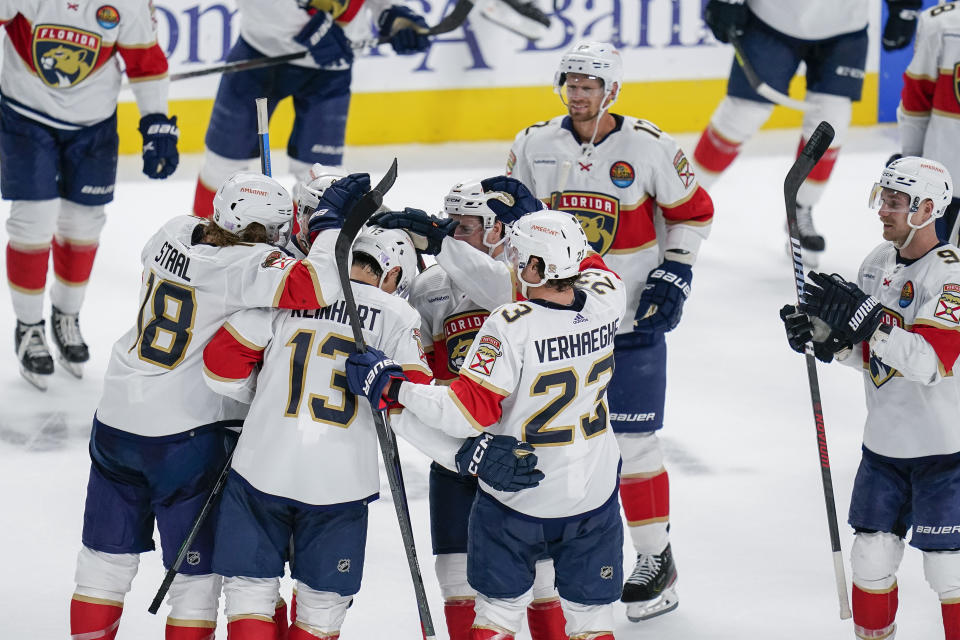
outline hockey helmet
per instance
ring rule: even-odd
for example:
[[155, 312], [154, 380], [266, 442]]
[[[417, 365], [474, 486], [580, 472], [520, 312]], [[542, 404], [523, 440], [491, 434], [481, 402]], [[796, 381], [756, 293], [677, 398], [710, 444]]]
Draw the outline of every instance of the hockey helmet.
[[[525, 287], [541, 285], [550, 280], [557, 280], [572, 277], [579, 273], [580, 264], [586, 256], [589, 247], [586, 236], [579, 222], [575, 216], [562, 212], [545, 209], [524, 216], [511, 226], [507, 241], [508, 245], [507, 249], [508, 261], [516, 268], [518, 277]], [[544, 275], [543, 280], [536, 283], [528, 282], [522, 278], [522, 272], [533, 256], [542, 259]]]
[[[605, 98], [610, 97], [610, 101], [606, 108], [612, 105], [618, 97], [623, 83], [623, 65], [620, 53], [612, 44], [595, 41], [580, 41], [570, 50], [564, 54], [554, 77], [554, 91], [562, 96], [561, 90], [566, 82], [568, 73], [576, 73], [596, 77], [603, 81]], [[615, 93], [613, 88], [614, 84], [618, 85]]]
[[257, 173], [241, 171], [233, 174], [218, 188], [213, 200], [213, 220], [219, 227], [233, 234], [239, 234], [253, 223], [259, 223], [266, 229], [268, 242], [277, 246], [283, 246], [288, 242], [293, 216], [293, 208], [290, 194], [281, 184], [271, 177]]
[[319, 200], [325, 190], [334, 182], [346, 176], [341, 170], [315, 163], [310, 170], [308, 183], [298, 182], [295, 188], [295, 205], [297, 222], [299, 229], [299, 237], [303, 246], [308, 246], [307, 236], [309, 219], [319, 205]]
[[410, 237], [405, 231], [398, 229], [388, 229], [372, 225], [363, 228], [356, 238], [352, 247], [352, 252], [361, 252], [368, 255], [375, 260], [383, 272], [377, 287], [381, 287], [388, 273], [394, 268], [400, 266], [401, 272], [394, 294], [405, 297], [412, 282], [417, 273], [417, 261], [416, 252]]
[[907, 195], [909, 203], [903, 212], [916, 213], [924, 200], [929, 199], [933, 202], [932, 218], [941, 217], [950, 203], [952, 195], [952, 180], [949, 173], [943, 165], [937, 161], [915, 156], [908, 156], [896, 160], [883, 170], [880, 180], [875, 184], [871, 193], [869, 204], [872, 209], [879, 209], [884, 202], [882, 197], [884, 189], [896, 191]]
[[504, 237], [492, 243], [487, 241], [487, 233], [497, 221], [497, 217], [494, 211], [487, 204], [489, 200], [498, 200], [509, 206], [514, 205], [514, 198], [509, 194], [498, 191], [485, 192], [479, 180], [469, 180], [454, 185], [444, 199], [444, 211], [445, 215], [477, 216], [481, 218], [484, 232], [482, 242], [489, 252], [504, 242]]

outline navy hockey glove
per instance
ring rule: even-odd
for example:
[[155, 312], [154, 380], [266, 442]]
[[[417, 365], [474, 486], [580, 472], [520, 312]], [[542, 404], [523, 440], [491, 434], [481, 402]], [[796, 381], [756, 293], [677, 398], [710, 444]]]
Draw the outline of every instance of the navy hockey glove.
[[311, 56], [320, 67], [327, 68], [346, 68], [353, 62], [354, 56], [353, 50], [350, 42], [339, 25], [335, 24], [333, 19], [329, 13], [318, 11], [292, 40], [307, 48]]
[[466, 476], [476, 476], [497, 491], [514, 492], [536, 486], [545, 477], [543, 473], [536, 469], [537, 457], [531, 444], [521, 442], [511, 436], [486, 433], [467, 439], [456, 455], [456, 463], [458, 474]]
[[403, 55], [423, 52], [430, 48], [431, 42], [425, 33], [429, 28], [424, 18], [405, 6], [399, 5], [394, 5], [380, 13], [377, 22], [378, 30], [381, 35], [388, 35], [391, 46], [397, 54]]
[[366, 351], [362, 353], [356, 352], [348, 356], [346, 363], [346, 372], [349, 390], [355, 394], [367, 397], [372, 407], [378, 410], [385, 410], [398, 406], [397, 395], [399, 391], [399, 383], [407, 379], [403, 373], [401, 366], [378, 349], [368, 346]]
[[854, 284], [845, 280], [837, 274], [830, 275], [811, 271], [808, 275], [809, 282], [804, 286], [804, 302], [799, 306], [800, 310], [809, 315], [818, 317], [853, 344], [869, 339], [881, 323], [884, 308], [876, 298], [865, 293]]
[[904, 157], [903, 154], [898, 152], [891, 155], [887, 160], [884, 167], [889, 167], [892, 163]]
[[435, 255], [440, 252], [444, 238], [452, 235], [459, 222], [454, 220], [430, 215], [419, 209], [407, 207], [400, 211], [391, 211], [378, 214], [372, 218], [371, 223], [389, 229], [402, 229], [410, 233], [418, 250], [429, 255]]
[[329, 229], [338, 229], [342, 227], [345, 216], [371, 188], [369, 174], [365, 173], [355, 173], [339, 179], [326, 188], [319, 199], [317, 208], [311, 216], [308, 223], [309, 235], [311, 244], [319, 232]]
[[715, 38], [722, 43], [729, 43], [728, 34], [732, 28], [737, 36], [741, 36], [749, 19], [748, 11], [744, 0], [710, 0], [704, 11], [704, 20], [711, 30]]
[[882, 35], [882, 46], [885, 51], [892, 51], [901, 49], [909, 45], [913, 38], [917, 27], [918, 14], [922, 7], [922, 0], [887, 0], [888, 16]]
[[143, 138], [143, 173], [152, 179], [164, 179], [173, 174], [179, 164], [179, 153], [177, 147], [179, 132], [176, 115], [169, 119], [161, 113], [146, 114], [140, 119], [139, 128]]
[[683, 305], [689, 295], [692, 278], [692, 267], [687, 264], [670, 260], [665, 260], [648, 275], [635, 316], [633, 328], [638, 332], [667, 332], [673, 330], [679, 323], [681, 317]]
[[505, 224], [510, 225], [526, 214], [544, 209], [545, 205], [531, 193], [529, 189], [521, 182], [514, 178], [500, 175], [482, 180], [481, 185], [485, 192], [502, 192], [512, 197], [514, 204], [510, 205], [496, 199], [487, 200], [487, 205], [496, 215], [497, 219]]
[[832, 330], [824, 323], [818, 319], [814, 319], [798, 310], [795, 305], [784, 305], [780, 311], [780, 317], [784, 324], [789, 345], [795, 352], [804, 354], [806, 343], [812, 341], [815, 357], [825, 363], [830, 363], [833, 359], [835, 354], [841, 350], [851, 348], [852, 345], [837, 332]]

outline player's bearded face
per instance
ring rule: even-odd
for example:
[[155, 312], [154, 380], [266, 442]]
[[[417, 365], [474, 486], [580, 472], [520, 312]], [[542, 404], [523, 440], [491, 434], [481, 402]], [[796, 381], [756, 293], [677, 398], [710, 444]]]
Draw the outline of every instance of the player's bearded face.
[[561, 91], [561, 96], [568, 109], [568, 113], [574, 122], [594, 120], [598, 115], [605, 96], [603, 81], [597, 77], [573, 73], [568, 73]]

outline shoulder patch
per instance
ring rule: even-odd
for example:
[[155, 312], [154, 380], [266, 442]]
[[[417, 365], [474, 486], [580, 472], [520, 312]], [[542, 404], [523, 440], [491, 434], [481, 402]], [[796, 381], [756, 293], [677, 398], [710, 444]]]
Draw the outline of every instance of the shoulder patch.
[[261, 265], [264, 268], [275, 268], [280, 270], [284, 270], [293, 263], [297, 261], [295, 258], [281, 251], [277, 250], [268, 254], [264, 259]]
[[673, 165], [679, 177], [685, 188], [689, 188], [695, 179], [695, 175], [691, 165], [685, 156], [682, 150], [678, 150], [673, 160]]
[[469, 366], [471, 372], [487, 376], [491, 376], [497, 360], [502, 355], [502, 351], [481, 339], [481, 343], [475, 352], [474, 357]]
[[960, 324], [960, 293], [955, 292], [952, 288], [948, 291], [948, 287], [957, 287], [957, 285], [949, 284], [943, 287], [943, 291], [937, 302], [936, 308], [934, 315], [937, 319], [955, 324]]
[[509, 177], [512, 175], [517, 159], [515, 154], [512, 149], [509, 153], [508, 158], [506, 165], [505, 175]]

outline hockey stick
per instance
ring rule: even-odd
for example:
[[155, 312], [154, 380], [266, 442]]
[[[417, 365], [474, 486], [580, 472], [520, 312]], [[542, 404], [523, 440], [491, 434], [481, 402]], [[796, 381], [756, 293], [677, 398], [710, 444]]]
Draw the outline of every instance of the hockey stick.
[[[839, 533], [833, 487], [818, 378], [812, 342], [807, 342], [805, 349], [805, 358], [820, 460], [821, 474], [833, 559], [837, 593], [840, 607], [840, 619], [851, 618]], [[788, 226], [792, 250], [796, 292], [798, 303], [802, 302], [805, 282], [796, 208], [796, 196], [801, 185], [828, 148], [834, 137], [834, 129], [825, 121], [821, 121], [790, 169], [784, 181], [784, 194]]]
[[[306, 57], [310, 51], [306, 50], [277, 56], [268, 56], [230, 62], [207, 68], [171, 74], [169, 76], [170, 81], [175, 81], [219, 73], [230, 73], [273, 66], [300, 59]], [[474, 6], [474, 0], [458, 0], [452, 11], [434, 26], [427, 29], [421, 33], [429, 36], [447, 33], [461, 26]], [[389, 41], [389, 36], [385, 34], [378, 37], [351, 42], [351, 47], [356, 50], [367, 49]]]
[[[416, 597], [423, 635], [426, 640], [435, 640], [435, 632], [419, 566], [395, 436], [388, 425], [384, 412], [373, 409], [373, 416], [385, 468], [387, 474]], [[347, 217], [335, 244], [335, 256], [344, 297], [357, 351], [361, 353], [367, 351], [349, 274], [350, 254], [354, 240], [367, 219], [376, 211], [382, 201], [382, 195], [389, 187], [396, 175], [396, 159], [379, 185], [372, 189], [356, 207], [356, 213]], [[366, 199], [370, 200], [369, 206], [361, 208]], [[384, 187], [389, 178], [389, 183]]]
[[736, 34], [736, 30], [732, 28], [728, 33], [728, 38], [734, 49], [735, 57], [752, 89], [761, 96], [772, 102], [788, 108], [804, 111], [812, 109], [814, 105], [803, 101], [796, 100], [774, 89], [760, 79], [745, 53], [739, 38]]
[[269, 142], [269, 123], [267, 103], [267, 98], [263, 97], [261, 98], [256, 98], [256, 107], [258, 131], [258, 136], [261, 171], [266, 176], [272, 176], [272, 171]]

